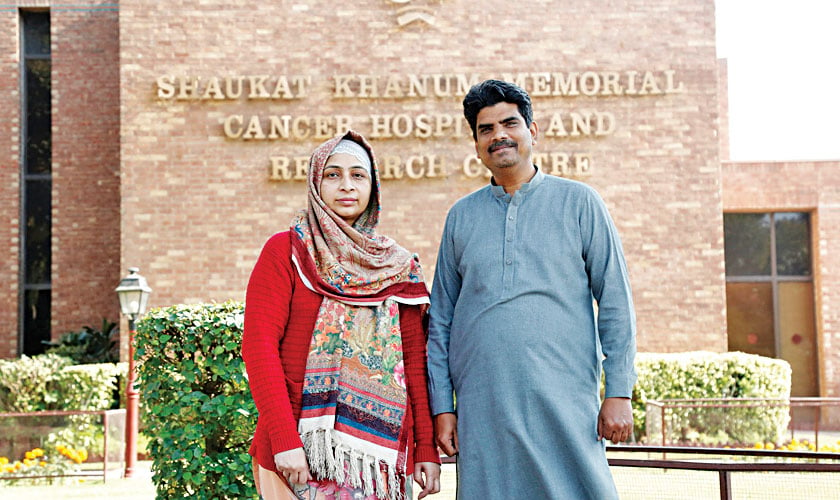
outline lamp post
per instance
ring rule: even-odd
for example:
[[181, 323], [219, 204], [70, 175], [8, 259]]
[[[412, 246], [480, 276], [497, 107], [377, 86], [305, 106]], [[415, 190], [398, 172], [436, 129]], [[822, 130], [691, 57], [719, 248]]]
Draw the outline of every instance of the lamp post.
[[139, 414], [138, 408], [139, 402], [139, 394], [135, 388], [136, 376], [134, 356], [135, 352], [134, 340], [135, 332], [135, 320], [145, 312], [151, 290], [148, 285], [145, 278], [138, 274], [140, 268], [133, 267], [129, 269], [129, 275], [122, 279], [116, 289], [120, 304], [121, 313], [127, 317], [129, 334], [128, 345], [128, 368], [126, 394], [127, 400], [127, 408], [125, 433], [126, 447], [125, 460], [126, 464], [124, 476], [128, 478], [133, 476], [136, 465], [137, 453], [138, 422]]

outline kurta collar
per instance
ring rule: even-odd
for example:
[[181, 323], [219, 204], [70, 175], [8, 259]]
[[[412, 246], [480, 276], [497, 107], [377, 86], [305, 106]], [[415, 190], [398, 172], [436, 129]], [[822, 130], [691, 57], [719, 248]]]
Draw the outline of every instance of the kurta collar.
[[[532, 191], [541, 183], [545, 176], [538, 167], [534, 165], [536, 172], [529, 182], [522, 184], [516, 193], [521, 193], [521, 196], [525, 196]], [[491, 186], [490, 184], [491, 191], [496, 198], [506, 200], [512, 197], [506, 193], [503, 187], [496, 184], [491, 177]]]

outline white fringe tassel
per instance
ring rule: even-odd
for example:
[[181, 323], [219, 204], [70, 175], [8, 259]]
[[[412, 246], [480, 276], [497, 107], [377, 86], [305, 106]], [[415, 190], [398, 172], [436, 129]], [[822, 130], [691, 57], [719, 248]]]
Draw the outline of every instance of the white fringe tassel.
[[[340, 485], [348, 483], [355, 488], [363, 488], [365, 496], [369, 496], [375, 492], [378, 499], [383, 500], [405, 500], [400, 479], [396, 472], [396, 464], [390, 464], [380, 458], [354, 450], [340, 443], [331, 430], [321, 429], [316, 429], [301, 435], [311, 471], [315, 476], [323, 479], [332, 480]], [[380, 464], [385, 464], [387, 471], [387, 487], [380, 473]], [[345, 474], [345, 464], [347, 464], [347, 469]]]

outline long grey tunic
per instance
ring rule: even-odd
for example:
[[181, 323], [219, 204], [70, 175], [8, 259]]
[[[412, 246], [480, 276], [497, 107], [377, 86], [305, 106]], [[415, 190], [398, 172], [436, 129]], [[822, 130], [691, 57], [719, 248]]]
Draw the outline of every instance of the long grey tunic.
[[613, 223], [601, 198], [588, 185], [538, 173], [511, 197], [499, 186], [489, 185], [457, 201], [448, 214], [439, 251], [432, 296], [428, 353], [432, 413], [454, 412], [453, 391], [457, 396], [458, 431], [460, 448], [458, 463], [458, 496], [459, 500], [524, 498], [533, 499], [611, 499], [617, 496], [604, 451], [605, 442], [597, 440], [597, 416], [600, 408], [599, 385], [603, 359], [607, 397], [629, 397], [635, 380], [635, 318], [623, 251]]

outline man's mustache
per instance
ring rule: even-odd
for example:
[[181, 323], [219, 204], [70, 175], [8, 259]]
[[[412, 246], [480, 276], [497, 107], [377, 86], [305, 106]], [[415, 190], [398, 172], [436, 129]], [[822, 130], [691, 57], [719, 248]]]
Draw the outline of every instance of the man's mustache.
[[491, 153], [498, 149], [505, 147], [518, 147], [517, 143], [511, 140], [502, 140], [492, 143], [488, 148], [488, 152]]

